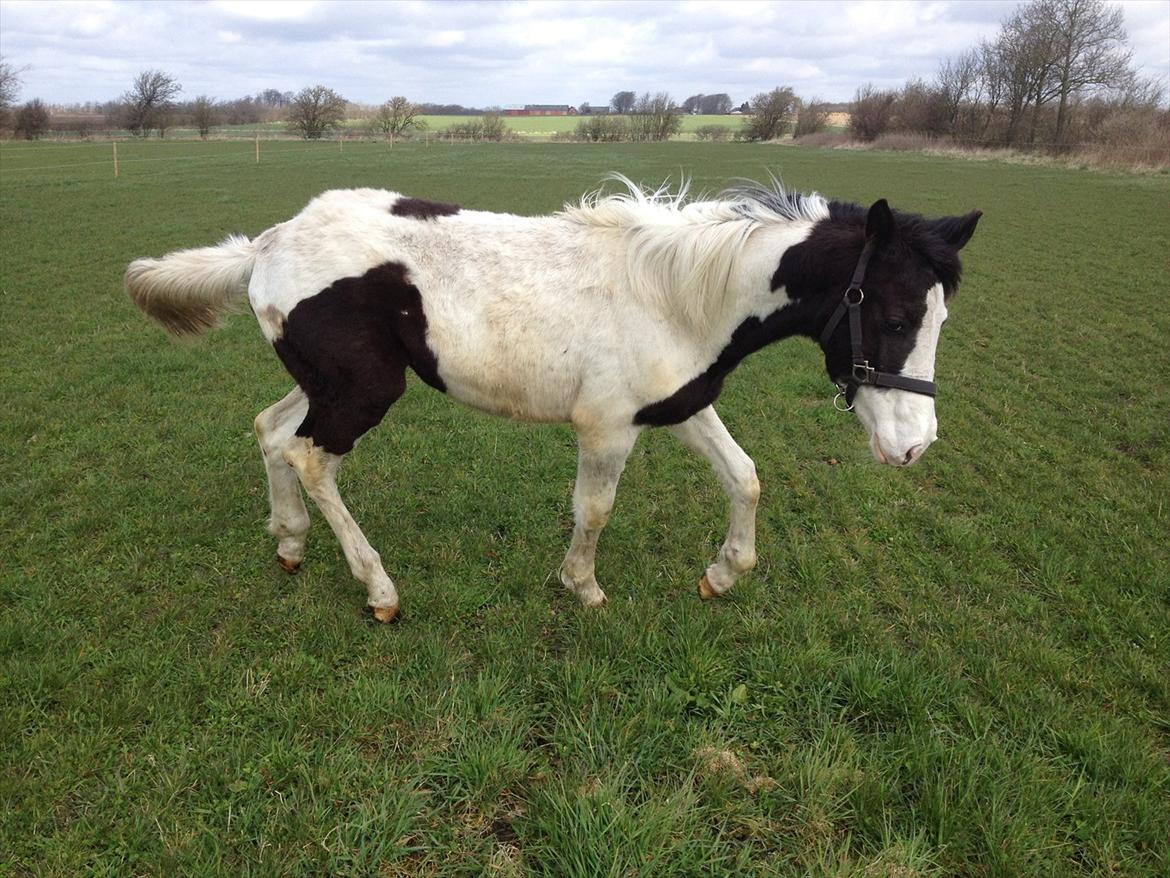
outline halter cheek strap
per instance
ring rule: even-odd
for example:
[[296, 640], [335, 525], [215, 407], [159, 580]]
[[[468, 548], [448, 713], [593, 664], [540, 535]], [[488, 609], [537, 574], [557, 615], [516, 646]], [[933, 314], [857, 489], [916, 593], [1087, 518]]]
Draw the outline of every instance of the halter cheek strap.
[[[881, 371], [874, 369], [864, 357], [861, 315], [861, 305], [865, 298], [862, 285], [868, 264], [876, 248], [873, 240], [867, 240], [854, 271], [852, 278], [841, 301], [830, 318], [820, 337], [822, 347], [826, 345], [842, 319], [848, 315], [851, 351], [851, 372], [848, 378], [837, 383], [839, 400], [843, 395], [846, 405], [844, 411], [851, 410], [858, 389], [863, 385], [900, 389], [933, 397], [937, 395], [937, 388], [934, 382]], [[835, 398], [834, 405], [840, 409]]]

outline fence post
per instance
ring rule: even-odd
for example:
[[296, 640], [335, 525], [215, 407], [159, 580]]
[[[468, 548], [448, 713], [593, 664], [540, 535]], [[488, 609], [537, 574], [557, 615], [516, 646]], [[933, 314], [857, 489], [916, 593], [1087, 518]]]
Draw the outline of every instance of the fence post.
[[117, 141], [113, 141], [113, 164], [114, 178], [118, 178], [119, 174], [117, 150]]
[[255, 163], [259, 164], [260, 160], [260, 150], [259, 133], [257, 128], [254, 132], [255, 140]]

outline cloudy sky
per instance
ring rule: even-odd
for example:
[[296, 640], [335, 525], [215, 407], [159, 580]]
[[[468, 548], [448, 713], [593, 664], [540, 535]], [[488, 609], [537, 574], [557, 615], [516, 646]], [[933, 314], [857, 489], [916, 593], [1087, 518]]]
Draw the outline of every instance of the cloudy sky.
[[[776, 85], [791, 85], [803, 96], [847, 101], [859, 84], [897, 85], [914, 76], [931, 77], [939, 61], [993, 35], [1016, 0], [740, 2], [736, 0], [669, 2], [456, 2], [452, 0], [406, 0], [394, 3], [323, 0], [216, 0], [212, 2], [0, 0], [0, 56], [25, 70], [21, 98], [63, 103], [117, 98], [138, 70], [158, 67], [181, 81], [185, 99], [202, 94], [225, 100], [271, 87], [286, 91], [322, 82], [358, 103], [378, 103], [397, 93], [415, 100], [481, 106], [532, 103], [605, 104], [617, 90], [668, 91], [680, 102], [690, 94], [727, 92], [737, 103]], [[1170, 0], [1122, 1], [1135, 62], [1147, 75], [1170, 77]]]

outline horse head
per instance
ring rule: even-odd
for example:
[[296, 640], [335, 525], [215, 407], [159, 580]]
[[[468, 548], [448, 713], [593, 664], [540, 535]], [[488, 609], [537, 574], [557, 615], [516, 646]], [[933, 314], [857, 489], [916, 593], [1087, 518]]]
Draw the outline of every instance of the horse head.
[[[867, 210], [834, 202], [830, 207], [831, 221], [823, 225], [824, 246], [834, 251], [830, 263], [836, 267], [824, 273], [828, 287], [820, 291], [820, 340], [829, 376], [837, 385], [848, 409], [854, 411], [869, 434], [870, 449], [878, 462], [901, 467], [916, 462], [937, 436], [934, 392], [935, 360], [941, 329], [947, 318], [947, 304], [957, 288], [961, 269], [957, 252], [972, 238], [981, 212], [933, 220], [892, 211], [883, 198]], [[848, 284], [839, 283], [850, 269], [854, 272]]]

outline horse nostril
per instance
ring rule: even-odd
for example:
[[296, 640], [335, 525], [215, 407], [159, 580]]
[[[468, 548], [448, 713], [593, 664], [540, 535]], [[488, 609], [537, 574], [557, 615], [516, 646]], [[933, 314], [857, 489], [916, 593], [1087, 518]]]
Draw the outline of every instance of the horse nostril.
[[924, 449], [924, 445], [920, 444], [914, 446], [908, 450], [903, 461], [903, 466], [908, 465], [914, 461], [922, 452]]

